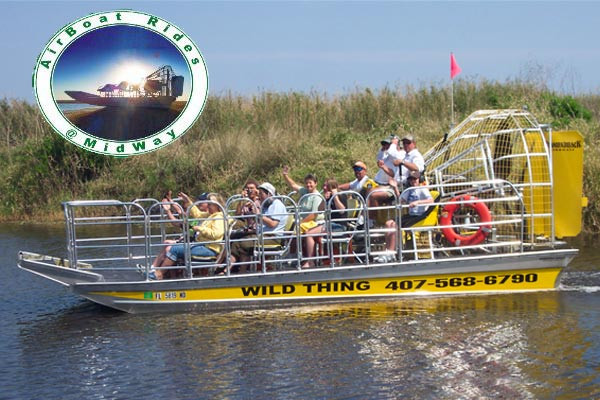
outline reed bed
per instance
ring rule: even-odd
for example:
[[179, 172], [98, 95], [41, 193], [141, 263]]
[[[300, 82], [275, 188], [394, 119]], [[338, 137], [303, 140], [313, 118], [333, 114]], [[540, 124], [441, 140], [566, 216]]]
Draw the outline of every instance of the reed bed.
[[[181, 140], [156, 152], [124, 159], [118, 159], [89, 153], [70, 144], [54, 133], [39, 113], [36, 105], [16, 100], [0, 99], [0, 219], [11, 220], [60, 218], [60, 202], [71, 199], [112, 198], [128, 200], [140, 197], [160, 197], [166, 190], [185, 191], [193, 194], [208, 191], [230, 194], [238, 192], [246, 179], [269, 180], [284, 193], [286, 188], [280, 172], [283, 165], [290, 165], [292, 176], [299, 182], [307, 172], [315, 173], [321, 179], [332, 176], [343, 182], [352, 179], [351, 163], [358, 159], [365, 161], [370, 169], [375, 170], [375, 156], [380, 139], [391, 132], [413, 134], [423, 152], [443, 136], [450, 126], [450, 95], [448, 87], [433, 85], [418, 87], [386, 87], [380, 90], [360, 89], [341, 95], [312, 92], [259, 93], [253, 96], [242, 96], [229, 93], [209, 97], [203, 114]], [[484, 81], [458, 80], [455, 84], [455, 121], [459, 121], [477, 109], [528, 107], [541, 122], [553, 123], [556, 128], [578, 129], [585, 137], [584, 191], [591, 203], [584, 213], [585, 228], [589, 231], [600, 231], [600, 179], [600, 132], [599, 127], [600, 95], [589, 94], [573, 97], [556, 94], [537, 84], [517, 81], [503, 83]]]

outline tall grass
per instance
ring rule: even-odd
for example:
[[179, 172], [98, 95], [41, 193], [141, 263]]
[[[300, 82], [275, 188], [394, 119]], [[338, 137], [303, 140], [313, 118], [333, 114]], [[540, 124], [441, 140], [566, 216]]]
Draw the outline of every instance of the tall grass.
[[[362, 158], [373, 171], [379, 140], [390, 132], [411, 133], [417, 137], [419, 147], [423, 152], [448, 131], [450, 123], [450, 89], [439, 85], [417, 87], [386, 87], [377, 91], [366, 89], [335, 96], [324, 93], [266, 92], [252, 96], [224, 95], [210, 97], [201, 117], [182, 139], [156, 152], [125, 159], [116, 159], [89, 153], [66, 142], [51, 130], [34, 105], [14, 100], [0, 100], [0, 218], [15, 219], [59, 216], [61, 201], [77, 198], [115, 198], [125, 200], [141, 197], [160, 197], [165, 190], [182, 190], [194, 193], [213, 191], [229, 194], [237, 192], [247, 177], [270, 181], [284, 192], [285, 185], [280, 173], [281, 165], [290, 164], [292, 175], [300, 181], [307, 172], [314, 172], [321, 180], [332, 175], [342, 181], [352, 179], [351, 162]], [[459, 80], [455, 84], [455, 120], [459, 121], [477, 109], [528, 107], [540, 121], [554, 123], [557, 127], [579, 129], [585, 136], [584, 190], [591, 202], [584, 215], [586, 230], [600, 230], [600, 136], [599, 132], [600, 96], [588, 94], [573, 98], [559, 96], [536, 84], [518, 81], [505, 83]]]

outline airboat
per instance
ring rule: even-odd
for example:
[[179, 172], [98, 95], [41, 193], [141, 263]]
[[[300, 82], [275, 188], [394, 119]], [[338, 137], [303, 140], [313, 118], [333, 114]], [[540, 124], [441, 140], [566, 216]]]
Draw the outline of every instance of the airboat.
[[[236, 215], [237, 205], [248, 200], [238, 195], [230, 197], [221, 208], [226, 231], [223, 240], [215, 241], [223, 250], [217, 257], [201, 259], [191, 257], [189, 226], [196, 222], [185, 209], [173, 219], [166, 217], [163, 203], [155, 199], [70, 201], [63, 203], [67, 237], [66, 254], [60, 257], [21, 251], [17, 259], [20, 268], [63, 285], [76, 294], [97, 303], [130, 313], [235, 308], [259, 308], [316, 302], [362, 301], [371, 299], [555, 290], [560, 283], [561, 272], [577, 254], [563, 239], [579, 234], [585, 199], [582, 195], [582, 136], [576, 131], [553, 131], [549, 125], [540, 125], [529, 111], [511, 110], [478, 110], [454, 128], [425, 154], [426, 167], [424, 184], [435, 198], [421, 221], [409, 227], [400, 227], [407, 208], [395, 199], [388, 205], [369, 207], [369, 196], [350, 191], [338, 193], [347, 196], [346, 231], [331, 230], [331, 198], [323, 209], [325, 229], [314, 237], [318, 248], [312, 258], [315, 268], [301, 269], [306, 258], [297, 250], [308, 234], [301, 234], [296, 222], [302, 217], [298, 207], [300, 200], [292, 194], [278, 196], [285, 205], [287, 222], [285, 230], [275, 244], [265, 240], [265, 235], [239, 239], [233, 233], [245, 217], [260, 219], [261, 215]], [[169, 240], [178, 240], [185, 244], [185, 258], [171, 268], [179, 272], [174, 279], [150, 280], [152, 259]], [[239, 240], [252, 240], [253, 256], [243, 263], [233, 263], [229, 256], [232, 244]], [[374, 262], [379, 255], [386, 254], [385, 236], [392, 234], [399, 238], [389, 262]], [[370, 213], [376, 213], [378, 222], [372, 227], [364, 223]], [[396, 228], [386, 228], [384, 222], [391, 219], [396, 220]], [[211, 200], [198, 200], [198, 205]]]
[[176, 75], [171, 66], [166, 65], [161, 67], [149, 75], [144, 80], [144, 85], [142, 91], [139, 85], [131, 85], [127, 82], [123, 81], [118, 84], [106, 84], [96, 90], [101, 94], [99, 95], [93, 94], [81, 91], [65, 91], [65, 93], [78, 102], [97, 106], [122, 107], [169, 108], [176, 98], [183, 95], [183, 89], [184, 77]]

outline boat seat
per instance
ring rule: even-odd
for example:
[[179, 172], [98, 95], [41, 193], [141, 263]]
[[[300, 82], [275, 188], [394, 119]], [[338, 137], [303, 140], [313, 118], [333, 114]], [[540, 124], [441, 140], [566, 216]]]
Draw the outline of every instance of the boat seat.
[[[351, 261], [355, 259], [362, 263], [361, 256], [355, 253], [353, 245], [353, 241], [359, 229], [359, 218], [361, 214], [360, 204], [358, 200], [349, 196], [347, 199], [347, 207], [348, 211], [346, 216], [347, 220], [347, 229], [344, 231], [331, 232], [331, 241], [333, 250], [333, 254], [339, 256], [335, 258], [336, 264], [342, 264], [347, 260]], [[329, 236], [318, 237], [317, 246], [317, 254], [323, 255], [323, 249], [328, 249]], [[330, 264], [330, 257], [324, 261], [325, 266]]]
[[[295, 219], [294, 215], [290, 214], [287, 218], [286, 223], [282, 232], [277, 232], [278, 236], [272, 235], [267, 232], [263, 234], [264, 241], [269, 240], [267, 243], [255, 246], [253, 256], [255, 260], [266, 264], [265, 260], [268, 258], [273, 258], [279, 261], [277, 264], [280, 270], [282, 266], [282, 260], [289, 254], [292, 243], [296, 237], [296, 233], [294, 229]], [[265, 264], [265, 270], [270, 269]], [[283, 235], [283, 237], [277, 237]]]
[[[406, 251], [414, 252], [414, 259], [425, 258], [435, 258], [434, 254], [433, 233], [434, 229], [418, 229], [421, 228], [433, 227], [438, 226], [439, 204], [435, 205], [429, 206], [422, 219], [409, 227], [403, 229], [404, 241]], [[434, 199], [434, 203], [438, 203], [441, 196], [439, 192], [431, 189], [430, 193]], [[406, 247], [410, 246], [410, 250], [406, 248]]]

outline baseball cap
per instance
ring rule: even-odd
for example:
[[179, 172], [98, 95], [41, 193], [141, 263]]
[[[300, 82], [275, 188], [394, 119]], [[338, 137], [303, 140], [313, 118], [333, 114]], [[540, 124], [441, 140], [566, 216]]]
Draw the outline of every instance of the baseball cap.
[[407, 134], [402, 137], [401, 141], [405, 141], [414, 142], [414, 137], [412, 135], [408, 134]]
[[420, 172], [418, 171], [410, 171], [408, 175], [408, 178], [414, 178], [419, 179], [420, 177]]
[[367, 170], [366, 164], [364, 162], [360, 161], [356, 161], [353, 165], [353, 169], [355, 167], [359, 167], [365, 169], [363, 170]]
[[265, 182], [258, 186], [258, 189], [262, 189], [268, 193], [273, 196], [276, 194], [276, 191], [274, 187], [271, 183], [267, 182]]

